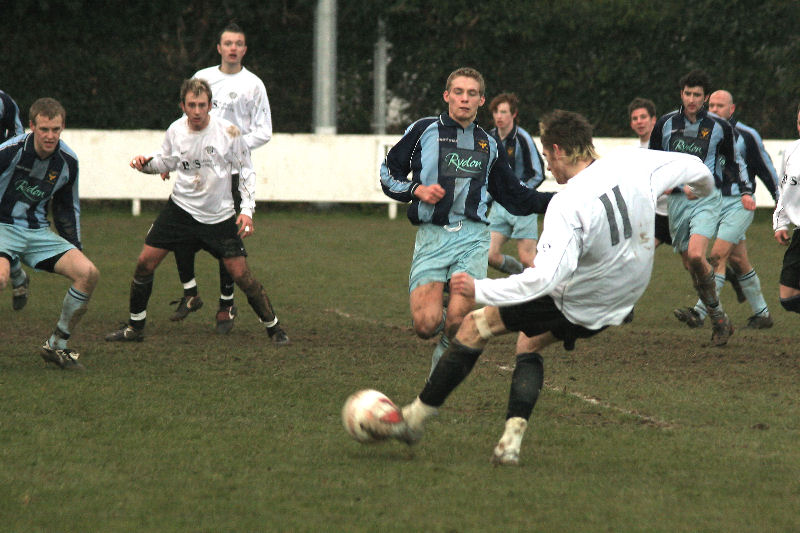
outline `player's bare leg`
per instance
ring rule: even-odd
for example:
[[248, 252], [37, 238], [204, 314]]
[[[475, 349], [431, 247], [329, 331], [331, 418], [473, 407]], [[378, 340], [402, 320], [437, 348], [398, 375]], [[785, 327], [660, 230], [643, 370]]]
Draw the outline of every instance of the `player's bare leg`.
[[82, 370], [83, 366], [77, 361], [79, 356], [78, 352], [67, 348], [67, 342], [81, 318], [87, 312], [89, 300], [99, 280], [99, 271], [91, 261], [79, 250], [73, 248], [60, 257], [53, 267], [53, 271], [68, 278], [73, 282], [63, 299], [60, 317], [52, 334], [44, 343], [41, 348], [41, 355], [46, 361], [51, 362], [64, 369], [73, 369]]
[[536, 252], [537, 240], [533, 239], [518, 239], [517, 244], [517, 248], [520, 261], [525, 268], [532, 267]]
[[[712, 342], [718, 346], [726, 344], [733, 332], [733, 327], [729, 318], [723, 309], [717, 293], [716, 281], [714, 269], [706, 258], [706, 252], [708, 245], [708, 238], [698, 234], [694, 234], [690, 236], [688, 250], [682, 253], [682, 258], [692, 278], [694, 286], [700, 300], [705, 306], [712, 321]], [[685, 309], [675, 309], [674, 314], [680, 320], [685, 321], [680, 314]], [[712, 260], [719, 260], [719, 255], [712, 254]]]
[[427, 339], [440, 335], [432, 356], [431, 372], [450, 344], [450, 340], [455, 336], [464, 318], [474, 307], [474, 300], [459, 294], [452, 294], [448, 301], [447, 308], [443, 307], [443, 294], [444, 282], [432, 282], [415, 288], [410, 295], [410, 304], [412, 316], [412, 322], [416, 333], [420, 338]]
[[500, 232], [492, 231], [490, 245], [488, 261], [489, 265], [498, 270], [507, 274], [516, 274], [522, 272], [524, 265], [520, 261], [513, 257], [502, 253], [501, 248], [510, 238]]
[[271, 304], [263, 285], [254, 278], [244, 257], [223, 258], [225, 266], [235, 282], [247, 296], [248, 302], [259, 318], [261, 322], [265, 324], [268, 335], [276, 345], [284, 345], [289, 344], [289, 337], [282, 328]]

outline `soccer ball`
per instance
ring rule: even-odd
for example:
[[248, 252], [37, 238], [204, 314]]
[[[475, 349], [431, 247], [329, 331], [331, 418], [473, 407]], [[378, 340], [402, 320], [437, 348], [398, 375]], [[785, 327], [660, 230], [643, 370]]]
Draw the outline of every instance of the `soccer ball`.
[[352, 438], [361, 443], [378, 442], [392, 437], [402, 429], [403, 418], [401, 410], [384, 394], [376, 390], [367, 389], [356, 392], [348, 397], [342, 409], [342, 419], [345, 429]]

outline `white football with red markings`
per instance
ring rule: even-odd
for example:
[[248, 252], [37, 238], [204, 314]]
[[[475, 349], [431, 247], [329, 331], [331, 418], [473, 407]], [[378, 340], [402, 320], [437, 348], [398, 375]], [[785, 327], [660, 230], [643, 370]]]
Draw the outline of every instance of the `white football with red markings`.
[[389, 438], [400, 432], [405, 425], [401, 410], [384, 394], [376, 390], [366, 389], [354, 393], [347, 398], [342, 410], [342, 418], [345, 429], [352, 438], [361, 443], [378, 442]]

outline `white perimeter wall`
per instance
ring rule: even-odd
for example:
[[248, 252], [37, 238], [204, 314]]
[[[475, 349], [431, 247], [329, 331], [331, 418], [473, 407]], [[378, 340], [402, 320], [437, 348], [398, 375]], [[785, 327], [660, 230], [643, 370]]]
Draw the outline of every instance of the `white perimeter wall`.
[[[286, 202], [343, 202], [384, 203], [389, 205], [389, 216], [396, 214], [396, 204], [383, 194], [379, 184], [379, 168], [387, 150], [398, 140], [399, 136], [287, 134], [277, 133], [268, 144], [254, 151], [252, 157], [257, 176], [256, 197], [257, 201]], [[131, 169], [129, 163], [132, 156], [152, 153], [160, 148], [164, 132], [149, 130], [114, 131], [67, 129], [61, 138], [78, 154], [80, 165], [80, 194], [83, 199], [129, 199], [133, 201], [133, 212], [138, 213], [139, 200], [166, 199], [171, 191], [171, 182], [163, 182], [158, 175], [146, 175]], [[619, 147], [637, 145], [635, 138], [597, 138], [594, 142], [600, 154]], [[779, 173], [783, 150], [793, 140], [766, 140], [765, 145]], [[765, 207], [775, 205], [766, 189], [759, 181], [756, 194], [757, 205]], [[558, 190], [559, 185], [549, 176], [539, 189], [545, 191]]]

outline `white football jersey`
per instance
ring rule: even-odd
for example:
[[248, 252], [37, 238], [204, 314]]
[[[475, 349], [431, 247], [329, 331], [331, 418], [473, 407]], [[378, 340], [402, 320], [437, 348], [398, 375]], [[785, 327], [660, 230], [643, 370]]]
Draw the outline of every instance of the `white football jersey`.
[[187, 117], [183, 116], [171, 124], [167, 131], [160, 151], [152, 155], [153, 159], [142, 169], [147, 173], [178, 172], [171, 195], [174, 202], [199, 222], [209, 224], [222, 222], [235, 214], [231, 186], [231, 172], [238, 172], [240, 176], [239, 191], [241, 195], [241, 213], [252, 218], [255, 205], [255, 175], [250, 156], [250, 151], [237, 127], [226, 120], [211, 115], [207, 127], [200, 132], [189, 129]]
[[655, 206], [658, 197], [665, 191], [685, 184], [691, 186], [697, 196], [706, 196], [714, 190], [715, 184], [710, 171], [697, 157], [679, 153], [623, 148], [595, 161], [568, 181], [563, 189], [554, 196], [547, 209], [533, 267], [506, 278], [475, 280], [476, 301], [481, 304], [496, 306], [508, 306], [550, 295], [557, 306], [570, 322], [592, 329], [621, 324], [643, 293], [650, 279], [655, 248], [654, 235]]
[[211, 114], [226, 119], [239, 127], [249, 148], [252, 150], [267, 143], [272, 138], [272, 123], [270, 105], [265, 87], [261, 79], [244, 67], [236, 74], [227, 74], [222, 72], [218, 65], [199, 70], [193, 77], [207, 80], [212, 90], [212, 107]]
[[800, 191], [798, 187], [800, 180], [800, 140], [797, 140], [784, 150], [781, 172], [779, 176], [779, 196], [773, 216], [773, 230], [788, 229], [790, 225], [800, 226]]

